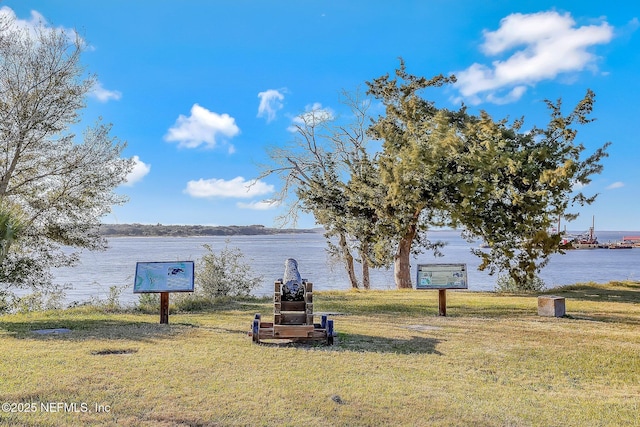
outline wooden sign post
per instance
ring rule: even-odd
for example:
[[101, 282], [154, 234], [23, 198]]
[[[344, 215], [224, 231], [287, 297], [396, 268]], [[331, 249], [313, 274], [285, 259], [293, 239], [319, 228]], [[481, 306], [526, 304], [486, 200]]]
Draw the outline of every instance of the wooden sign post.
[[167, 292], [164, 292], [160, 293], [160, 323], [163, 324], [168, 324], [169, 322], [169, 293]]
[[178, 262], [137, 262], [134, 287], [134, 293], [160, 293], [160, 324], [169, 324], [169, 292], [194, 292], [194, 261], [180, 261]]
[[439, 316], [446, 316], [446, 289], [440, 289], [438, 290], [439, 294], [439, 298], [438, 302], [439, 310]]
[[438, 310], [439, 316], [446, 316], [446, 289], [468, 289], [467, 274], [466, 264], [418, 264], [417, 273], [416, 289], [421, 290], [438, 289]]

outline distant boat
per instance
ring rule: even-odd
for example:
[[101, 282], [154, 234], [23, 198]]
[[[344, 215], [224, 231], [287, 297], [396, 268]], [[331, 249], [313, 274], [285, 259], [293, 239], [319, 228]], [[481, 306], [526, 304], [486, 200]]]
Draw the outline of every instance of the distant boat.
[[572, 240], [567, 243], [565, 249], [595, 249], [601, 247], [594, 233], [595, 226], [595, 220], [593, 216], [592, 221], [592, 226], [590, 227], [588, 232], [581, 234], [577, 236]]
[[599, 247], [599, 243], [594, 233], [595, 227], [595, 221], [593, 216], [592, 221], [592, 226], [590, 227], [588, 232], [581, 235], [574, 241], [573, 245], [575, 249], [593, 249]]
[[627, 236], [623, 237], [622, 241], [618, 241], [605, 243], [599, 243], [594, 233], [595, 227], [595, 222], [593, 217], [592, 221], [592, 225], [587, 232], [574, 236], [566, 234], [563, 238], [560, 245], [561, 249], [595, 249], [599, 248], [604, 249], [631, 249], [635, 246], [640, 247], [640, 236]]
[[609, 249], [633, 249], [634, 245], [631, 243], [624, 241], [621, 241], [617, 242], [609, 243], [605, 245], [602, 246]]

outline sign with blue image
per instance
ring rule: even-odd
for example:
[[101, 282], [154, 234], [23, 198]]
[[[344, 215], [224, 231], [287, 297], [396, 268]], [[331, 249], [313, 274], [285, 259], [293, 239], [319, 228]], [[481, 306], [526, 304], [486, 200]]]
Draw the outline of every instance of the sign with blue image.
[[134, 293], [152, 293], [175, 292], [194, 292], [194, 261], [179, 261], [177, 262], [137, 262], [134, 287]]

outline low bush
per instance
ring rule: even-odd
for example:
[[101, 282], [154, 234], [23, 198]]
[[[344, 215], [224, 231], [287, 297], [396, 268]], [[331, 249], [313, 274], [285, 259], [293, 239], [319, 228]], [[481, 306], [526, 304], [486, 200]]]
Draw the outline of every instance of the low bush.
[[123, 308], [120, 302], [120, 297], [126, 286], [116, 286], [114, 285], [109, 287], [109, 293], [105, 299], [101, 299], [97, 297], [92, 297], [87, 305], [90, 305], [100, 309], [106, 312], [117, 312], [122, 311]]
[[[25, 313], [35, 311], [55, 310], [63, 308], [63, 304], [65, 293], [61, 290], [57, 289], [50, 291], [37, 291], [23, 296], [11, 295], [4, 298], [5, 309], [4, 311], [10, 312]], [[2, 310], [2, 305], [3, 303], [0, 297], [0, 313]]]
[[546, 286], [545, 282], [540, 277], [536, 276], [522, 284], [518, 284], [513, 278], [508, 275], [502, 275], [497, 278], [495, 288], [496, 292], [505, 293], [530, 293], [542, 291]]
[[219, 253], [215, 253], [210, 245], [202, 245], [207, 251], [197, 263], [196, 268], [196, 294], [203, 296], [213, 298], [227, 296], [248, 296], [262, 281], [262, 276], [255, 276], [249, 264], [244, 261], [244, 255], [239, 248], [230, 248], [228, 240]]
[[160, 303], [160, 295], [157, 293], [143, 293], [138, 296], [138, 302], [136, 306], [136, 310], [147, 314], [156, 313], [159, 311]]
[[217, 304], [217, 298], [195, 293], [190, 293], [188, 294], [180, 294], [175, 296], [173, 305], [176, 310], [182, 312], [196, 312], [210, 310]]

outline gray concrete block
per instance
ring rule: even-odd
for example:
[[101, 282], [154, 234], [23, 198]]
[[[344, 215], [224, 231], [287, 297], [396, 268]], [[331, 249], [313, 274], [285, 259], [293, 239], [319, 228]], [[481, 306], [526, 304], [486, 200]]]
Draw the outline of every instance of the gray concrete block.
[[562, 317], [566, 315], [565, 298], [557, 296], [538, 296], [538, 316], [557, 317]]

